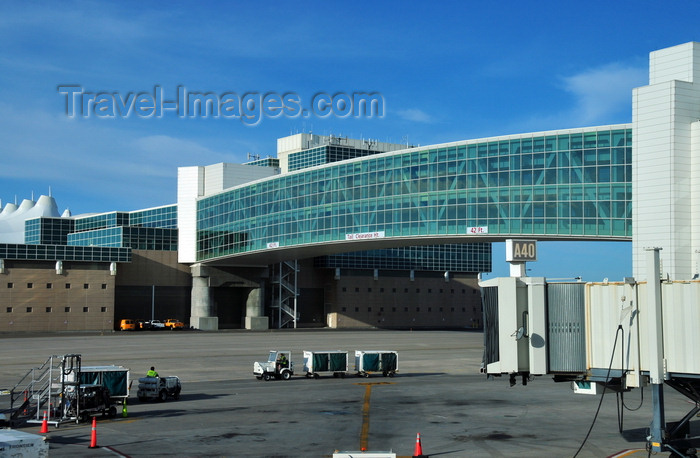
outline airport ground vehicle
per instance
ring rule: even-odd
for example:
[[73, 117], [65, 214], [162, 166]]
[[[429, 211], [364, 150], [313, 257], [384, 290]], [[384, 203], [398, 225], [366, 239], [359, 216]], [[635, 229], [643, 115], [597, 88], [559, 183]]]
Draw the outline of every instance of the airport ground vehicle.
[[165, 323], [160, 320], [151, 320], [147, 322], [148, 326], [148, 329], [152, 329], [156, 330], [161, 329], [165, 329]]
[[170, 319], [166, 319], [164, 324], [166, 328], [168, 328], [172, 330], [181, 329], [185, 327], [184, 323], [178, 320], [173, 318], [168, 318]]
[[158, 400], [162, 402], [171, 397], [177, 400], [179, 399], [181, 390], [181, 383], [179, 377], [175, 376], [167, 376], [165, 377], [145, 377], [139, 378], [139, 382], [137, 394], [139, 401], [144, 402], [150, 400]]
[[[64, 392], [67, 400], [65, 408], [69, 417], [74, 416], [79, 421], [86, 421], [92, 416], [100, 414], [114, 418], [117, 412], [116, 404], [121, 404], [129, 395], [129, 369], [119, 366], [111, 366], [82, 366], [78, 375], [79, 383], [76, 390], [69, 389]], [[75, 383], [74, 374], [67, 374], [64, 379], [68, 383]]]
[[[336, 350], [332, 351], [304, 351], [304, 360], [303, 371], [307, 378], [319, 378], [322, 373], [331, 374], [335, 377], [344, 377], [349, 374], [347, 352]], [[355, 355], [355, 364], [354, 373], [358, 376], [369, 377], [371, 373], [376, 372], [380, 373], [384, 376], [394, 377], [398, 370], [398, 351], [372, 351], [356, 350]], [[270, 350], [267, 362], [254, 362], [254, 376], [260, 380], [271, 380], [272, 378], [288, 380], [294, 374], [293, 365], [291, 361], [291, 351]]]
[[120, 322], [120, 331], [124, 331], [128, 330], [133, 331], [138, 329], [137, 323], [135, 320], [131, 319], [122, 319]]
[[280, 379], [289, 380], [293, 374], [293, 364], [291, 361], [291, 351], [287, 351], [271, 350], [269, 354], [268, 360], [264, 362], [255, 362], [253, 373], [257, 379], [267, 381], [273, 378]]
[[25, 423], [40, 423], [44, 421], [57, 427], [62, 423], [72, 421], [79, 422], [88, 420], [91, 416], [100, 414], [104, 415], [115, 416], [117, 411], [115, 405], [125, 402], [129, 394], [129, 369], [121, 366], [81, 366], [81, 354], [69, 354], [60, 356], [52, 355], [40, 366], [29, 370], [25, 375], [10, 391], [9, 426]]
[[98, 415], [107, 416], [111, 418], [115, 417], [117, 413], [117, 409], [112, 400], [108, 388], [100, 385], [80, 385], [77, 392], [73, 391], [66, 393], [66, 414], [76, 418], [76, 423], [82, 422], [86, 422], [93, 416]]

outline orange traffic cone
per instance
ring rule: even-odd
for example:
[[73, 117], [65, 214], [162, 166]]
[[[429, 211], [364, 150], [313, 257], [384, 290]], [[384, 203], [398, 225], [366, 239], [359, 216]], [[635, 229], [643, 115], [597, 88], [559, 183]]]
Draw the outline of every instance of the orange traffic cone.
[[45, 410], [41, 428], [39, 432], [40, 433], [47, 433], [49, 432], [48, 428], [47, 413]]
[[420, 437], [420, 433], [417, 433], [416, 443], [414, 451], [413, 458], [419, 458], [424, 457], [422, 450], [421, 440]]
[[97, 443], [96, 426], [97, 424], [96, 417], [93, 417], [92, 424], [91, 438], [91, 442], [89, 448], [98, 448]]

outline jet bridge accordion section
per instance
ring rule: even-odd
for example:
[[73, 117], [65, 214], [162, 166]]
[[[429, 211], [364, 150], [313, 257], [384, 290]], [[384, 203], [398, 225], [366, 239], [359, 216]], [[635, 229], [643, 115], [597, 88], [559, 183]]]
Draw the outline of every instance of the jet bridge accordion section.
[[586, 371], [585, 306], [585, 283], [578, 282], [574, 283], [547, 283], [547, 302], [546, 307], [547, 315], [548, 345], [549, 349], [548, 353], [549, 373], [559, 373], [582, 372]]

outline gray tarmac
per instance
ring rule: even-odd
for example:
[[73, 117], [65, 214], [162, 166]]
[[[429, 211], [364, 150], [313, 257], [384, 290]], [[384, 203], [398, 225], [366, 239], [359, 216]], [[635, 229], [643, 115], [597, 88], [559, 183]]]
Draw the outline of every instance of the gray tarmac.
[[[539, 377], [526, 385], [509, 386], [507, 377], [490, 380], [480, 373], [483, 333], [451, 331], [315, 330], [243, 331], [210, 332], [179, 331], [0, 336], [0, 389], [10, 389], [30, 368], [39, 366], [51, 355], [81, 353], [83, 365], [115, 364], [131, 368], [132, 387], [126, 417], [98, 419], [96, 432], [98, 448], [90, 448], [91, 424], [68, 423], [49, 429], [50, 457], [131, 456], [329, 457], [337, 450], [393, 451], [399, 456], [413, 456], [418, 432], [424, 456], [436, 457], [571, 457], [577, 453], [593, 421], [601, 396], [574, 394], [568, 383], [554, 383], [550, 377]], [[651, 397], [648, 390], [625, 393], [624, 404], [632, 410], [623, 409], [623, 431], [621, 435], [615, 393], [606, 393], [592, 431], [579, 457], [645, 456], [647, 428], [651, 420]], [[308, 379], [301, 374], [303, 350], [347, 350], [352, 358], [355, 350], [398, 350], [400, 372], [394, 377], [357, 377]], [[180, 400], [141, 403], [135, 398], [138, 380], [152, 364], [161, 375], [178, 375], [184, 388]], [[259, 381], [252, 376], [253, 361], [264, 361], [270, 349], [290, 349], [297, 373], [291, 380]], [[668, 390], [665, 397], [669, 411], [679, 419], [692, 407]], [[40, 425], [30, 424], [16, 429], [38, 434]]]

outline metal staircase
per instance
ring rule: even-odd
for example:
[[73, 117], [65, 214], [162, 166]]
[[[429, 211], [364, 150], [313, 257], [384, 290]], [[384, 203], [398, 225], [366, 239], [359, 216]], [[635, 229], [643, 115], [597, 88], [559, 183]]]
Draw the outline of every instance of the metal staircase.
[[42, 423], [46, 416], [47, 423], [56, 426], [63, 422], [75, 420], [75, 417], [67, 415], [69, 402], [65, 394], [70, 391], [75, 392], [80, 378], [74, 374], [80, 374], [81, 362], [81, 355], [71, 354], [59, 356], [52, 355], [39, 367], [30, 369], [9, 392], [10, 400], [9, 409], [3, 411], [9, 414], [9, 422], [11, 426], [27, 423]]
[[291, 327], [296, 328], [299, 317], [296, 300], [299, 294], [297, 284], [298, 263], [295, 259], [294, 261], [286, 261], [272, 266], [273, 272], [271, 277], [273, 286], [272, 291], [272, 303], [271, 307], [272, 311], [271, 316], [273, 325], [278, 328]]

